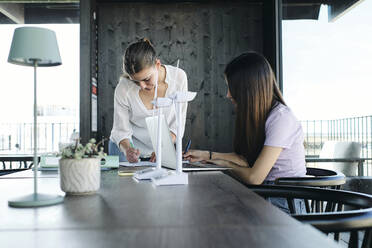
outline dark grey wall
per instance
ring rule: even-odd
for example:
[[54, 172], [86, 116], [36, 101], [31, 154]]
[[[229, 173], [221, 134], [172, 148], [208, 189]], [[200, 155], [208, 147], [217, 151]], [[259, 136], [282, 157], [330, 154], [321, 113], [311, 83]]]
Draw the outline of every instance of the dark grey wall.
[[91, 87], [92, 78], [94, 71], [92, 67], [94, 60], [94, 48], [93, 44], [94, 36], [94, 21], [92, 15], [95, 9], [95, 0], [87, 0], [81, 2], [80, 21], [80, 113], [80, 117], [79, 130], [82, 143], [86, 143], [89, 139], [93, 137], [91, 130], [92, 127], [91, 122], [91, 110], [92, 112], [91, 103]]
[[162, 63], [176, 65], [176, 61], [180, 58], [180, 67], [187, 72], [189, 84], [189, 90], [198, 92], [196, 99], [189, 104], [184, 142], [188, 139], [192, 138], [192, 148], [199, 148], [212, 149], [216, 151], [231, 151], [235, 116], [233, 112], [233, 107], [225, 97], [227, 89], [223, 77], [223, 71], [227, 62], [244, 51], [251, 50], [262, 52], [263, 37], [262, 30], [262, 5], [252, 3], [233, 3], [162, 3], [158, 4], [144, 3], [122, 3], [98, 4], [98, 76], [99, 92], [98, 100], [99, 112], [98, 129], [104, 137], [109, 137], [113, 120], [113, 95], [122, 69], [122, 56], [128, 44], [140, 38], [147, 37], [151, 39], [154, 44]]

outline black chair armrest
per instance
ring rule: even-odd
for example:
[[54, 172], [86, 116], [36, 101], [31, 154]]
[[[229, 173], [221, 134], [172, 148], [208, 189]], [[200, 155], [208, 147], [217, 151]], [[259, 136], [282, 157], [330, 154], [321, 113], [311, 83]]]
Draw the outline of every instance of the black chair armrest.
[[306, 155], [305, 158], [319, 158], [319, 155]]
[[304, 223], [309, 224], [326, 233], [331, 232], [341, 232], [353, 230], [357, 230], [363, 228], [367, 226], [372, 226], [372, 207], [367, 209], [357, 210], [351, 210], [343, 212], [320, 213], [293, 215], [291, 216]]
[[337, 172], [330, 170], [318, 168], [306, 167], [308, 177], [284, 177], [275, 179], [275, 184], [280, 185], [306, 186], [319, 187], [338, 186], [342, 185], [346, 183], [346, 179], [344, 173]]
[[308, 162], [359, 162], [357, 163], [362, 162], [363, 164], [363, 162], [368, 159], [364, 158], [321, 158], [309, 157], [305, 157], [305, 161]]

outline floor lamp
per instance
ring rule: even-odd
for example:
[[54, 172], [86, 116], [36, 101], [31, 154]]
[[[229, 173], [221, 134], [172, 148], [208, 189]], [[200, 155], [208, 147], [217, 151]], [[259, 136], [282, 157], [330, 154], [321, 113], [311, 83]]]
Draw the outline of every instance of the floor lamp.
[[53, 195], [41, 194], [37, 192], [37, 174], [38, 168], [37, 145], [37, 88], [36, 71], [37, 67], [48, 67], [61, 65], [61, 61], [56, 36], [54, 31], [45, 28], [33, 27], [21, 27], [15, 29], [8, 59], [9, 63], [26, 66], [30, 66], [34, 67], [34, 113], [33, 111], [34, 119], [34, 157], [33, 161], [34, 173], [34, 193], [32, 194], [8, 201], [9, 206], [14, 207], [37, 207], [57, 204], [63, 202], [63, 197], [58, 195]]

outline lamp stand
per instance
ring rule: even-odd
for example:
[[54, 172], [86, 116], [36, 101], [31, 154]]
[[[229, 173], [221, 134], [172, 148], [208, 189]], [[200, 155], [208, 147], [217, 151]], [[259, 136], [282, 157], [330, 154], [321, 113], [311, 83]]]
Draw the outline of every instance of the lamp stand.
[[37, 193], [37, 176], [38, 168], [37, 145], [37, 82], [36, 77], [37, 65], [38, 61], [34, 58], [34, 117], [34, 156], [33, 160], [34, 174], [34, 193], [29, 195], [28, 195], [8, 201], [8, 205], [12, 207], [36, 207], [52, 205], [58, 204], [63, 202], [63, 197], [59, 195], [53, 195], [43, 194]]

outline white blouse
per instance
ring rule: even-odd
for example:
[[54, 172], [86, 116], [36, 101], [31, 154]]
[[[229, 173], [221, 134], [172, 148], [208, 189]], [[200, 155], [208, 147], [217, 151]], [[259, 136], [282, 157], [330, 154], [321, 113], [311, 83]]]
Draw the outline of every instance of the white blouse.
[[[146, 157], [150, 156], [153, 151], [151, 140], [147, 130], [145, 118], [151, 116], [154, 111], [156, 116], [157, 110], [150, 110], [146, 108], [139, 96], [140, 87], [134, 82], [127, 78], [122, 77], [116, 87], [114, 95], [114, 114], [113, 127], [111, 133], [110, 139], [119, 146], [120, 141], [124, 139], [131, 139], [135, 147], [140, 150], [141, 156]], [[178, 91], [188, 91], [188, 86], [186, 73], [182, 69], [167, 65], [163, 65], [166, 70], [165, 82], [167, 83], [168, 87], [165, 94], [165, 97], [169, 96]], [[173, 105], [170, 107], [163, 108], [162, 111], [166, 119], [170, 129], [176, 136], [177, 132], [177, 128], [175, 106]], [[183, 137], [186, 119], [187, 103], [183, 103], [182, 110], [182, 120], [181, 137]]]

